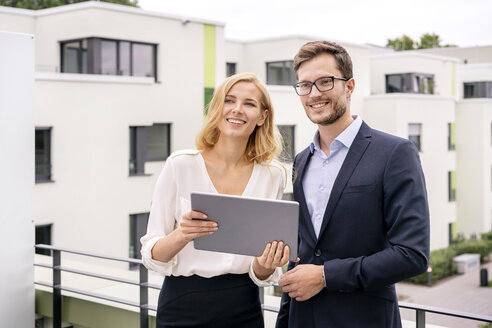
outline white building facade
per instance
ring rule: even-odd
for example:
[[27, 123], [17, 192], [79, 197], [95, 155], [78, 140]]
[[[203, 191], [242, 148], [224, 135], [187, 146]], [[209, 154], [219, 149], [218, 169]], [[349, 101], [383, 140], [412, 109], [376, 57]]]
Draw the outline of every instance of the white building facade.
[[97, 2], [86, 2], [77, 4], [35, 11], [0, 7], [0, 30], [35, 34], [35, 69], [36, 182], [35, 189], [34, 219], [41, 242], [92, 252], [102, 252], [112, 256], [139, 257], [139, 235], [145, 227], [154, 185], [166, 158], [174, 150], [193, 147], [195, 134], [201, 127], [205, 102], [215, 87], [216, 76], [224, 77], [225, 73], [223, 54], [223, 24], [151, 13], [136, 8]]

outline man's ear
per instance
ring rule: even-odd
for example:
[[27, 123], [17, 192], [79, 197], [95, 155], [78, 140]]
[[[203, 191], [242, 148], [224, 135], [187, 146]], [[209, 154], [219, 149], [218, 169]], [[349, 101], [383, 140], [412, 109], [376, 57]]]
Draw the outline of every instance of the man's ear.
[[351, 95], [353, 92], [355, 88], [355, 81], [352, 77], [350, 80], [346, 81], [346, 86], [345, 84], [346, 90], [346, 95], [347, 99], [350, 99]]

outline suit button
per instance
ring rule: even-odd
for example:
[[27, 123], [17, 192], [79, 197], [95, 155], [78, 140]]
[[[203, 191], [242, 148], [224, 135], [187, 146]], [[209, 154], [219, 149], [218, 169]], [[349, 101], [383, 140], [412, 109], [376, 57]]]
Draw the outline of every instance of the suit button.
[[322, 253], [320, 249], [316, 249], [314, 254], [316, 254], [314, 255], [318, 257], [321, 256]]

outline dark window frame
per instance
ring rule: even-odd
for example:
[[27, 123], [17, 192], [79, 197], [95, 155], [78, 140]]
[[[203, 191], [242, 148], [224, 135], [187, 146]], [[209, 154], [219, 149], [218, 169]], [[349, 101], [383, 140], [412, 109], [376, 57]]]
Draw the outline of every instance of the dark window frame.
[[[152, 47], [152, 61], [153, 77], [155, 81], [158, 81], [157, 52], [158, 44], [127, 40], [106, 38], [102, 37], [91, 37], [87, 38], [83, 38], [60, 41], [59, 43], [60, 49], [60, 70], [63, 74], [66, 70], [64, 66], [64, 44], [79, 42], [78, 61], [78, 72], [73, 74], [102, 74], [97, 71], [101, 69], [100, 64], [95, 62], [96, 55], [97, 51], [101, 51], [100, 42], [105, 41], [116, 42], [116, 62], [117, 66], [116, 68], [117, 74], [112, 76], [134, 76], [133, 61], [133, 46], [136, 44], [147, 45]], [[121, 67], [120, 43], [127, 41], [130, 45], [129, 49], [130, 75], [119, 74], [122, 72]], [[82, 43], [85, 39], [87, 42], [87, 72], [82, 72], [82, 57], [81, 53]]]
[[[41, 244], [52, 245], [52, 230], [53, 224], [43, 224], [39, 225], [35, 225], [35, 244]], [[51, 250], [44, 249], [40, 249], [36, 248], [35, 251], [36, 254], [51, 256]], [[47, 229], [47, 241], [46, 239], [42, 239], [40, 238], [42, 233], [44, 229]]]
[[[274, 61], [266, 62], [266, 67], [267, 85], [286, 85], [293, 86], [297, 82], [294, 70], [293, 69], [293, 60], [285, 60], [283, 61]], [[280, 81], [272, 81], [273, 78], [270, 73], [269, 66], [273, 64], [278, 64], [280, 63], [282, 64], [281, 79]]]
[[237, 63], [233, 62], [226, 62], [226, 77], [229, 77], [237, 73]]
[[[277, 125], [277, 127], [282, 137], [282, 141], [284, 148], [283, 146], [282, 152], [279, 156], [279, 159], [284, 162], [293, 162], [293, 161], [295, 154], [295, 125]], [[283, 129], [290, 129], [290, 139], [287, 143], [285, 140], [285, 134]], [[287, 149], [286, 145], [288, 146], [290, 145], [289, 149]]]
[[[129, 176], [138, 176], [145, 175], [145, 162], [161, 161], [165, 161], [171, 153], [171, 135], [172, 123], [155, 123], [151, 126], [130, 126], [129, 135], [129, 150], [130, 154], [129, 163]], [[149, 157], [147, 153], [148, 140], [147, 135], [148, 128], [152, 128], [154, 126], [159, 126], [161, 125], [167, 127], [165, 134], [165, 139], [166, 143], [164, 146], [167, 151], [164, 151], [164, 156], [154, 157]]]
[[[419, 152], [422, 152], [422, 123], [408, 123], [408, 140], [412, 141], [416, 147]], [[418, 125], [419, 127], [419, 134], [410, 134], [410, 126], [412, 125]]]
[[[40, 151], [35, 147], [35, 183], [46, 182], [52, 182], [52, 164], [51, 157], [52, 149], [51, 151], [52, 145], [52, 130], [51, 126], [46, 128], [35, 128], [35, 144], [37, 143], [36, 136], [38, 132], [43, 132], [43, 142], [45, 146], [44, 152], [45, 151], [48, 153], [43, 157], [47, 157], [47, 161], [43, 163], [37, 163], [40, 155]], [[46, 173], [37, 173], [38, 169], [45, 170], [48, 172]]]
[[453, 202], [456, 201], [456, 188], [453, 188], [453, 176], [455, 175], [455, 171], [448, 171], [448, 200], [449, 202]]
[[282, 197], [282, 200], [286, 200], [293, 201], [294, 199], [294, 197], [293, 192], [287, 192], [289, 193], [284, 193]]
[[[149, 219], [149, 212], [130, 214], [129, 219], [129, 258], [141, 259], [141, 252], [140, 254], [141, 246], [140, 239], [146, 232]], [[129, 263], [129, 268], [132, 270], [139, 268], [139, 264]], [[145, 221], [145, 227], [142, 226], [142, 221]]]
[[[385, 93], [401, 93], [422, 94], [426, 94], [433, 95], [435, 92], [435, 78], [434, 74], [422, 73], [411, 72], [409, 73], [394, 73], [385, 75]], [[396, 77], [400, 77], [400, 81], [401, 81], [399, 89], [394, 89], [390, 88], [389, 80]]]
[[449, 124], [448, 122], [448, 150], [452, 151], [455, 150], [456, 146], [455, 141], [455, 124], [454, 122], [450, 122]]
[[464, 90], [463, 93], [463, 98], [465, 99], [482, 98], [492, 98], [492, 81], [477, 81], [473, 82], [464, 82], [463, 85]]

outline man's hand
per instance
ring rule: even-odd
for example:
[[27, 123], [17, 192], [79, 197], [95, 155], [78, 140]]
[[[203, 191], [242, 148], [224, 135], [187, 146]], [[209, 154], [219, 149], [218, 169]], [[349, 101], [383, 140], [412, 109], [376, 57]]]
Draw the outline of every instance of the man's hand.
[[309, 299], [321, 291], [326, 286], [323, 277], [323, 265], [302, 264], [295, 267], [295, 268], [282, 275], [281, 279], [279, 280], [279, 284], [282, 288], [284, 292], [288, 293], [291, 298], [294, 298], [298, 301], [304, 301]]

